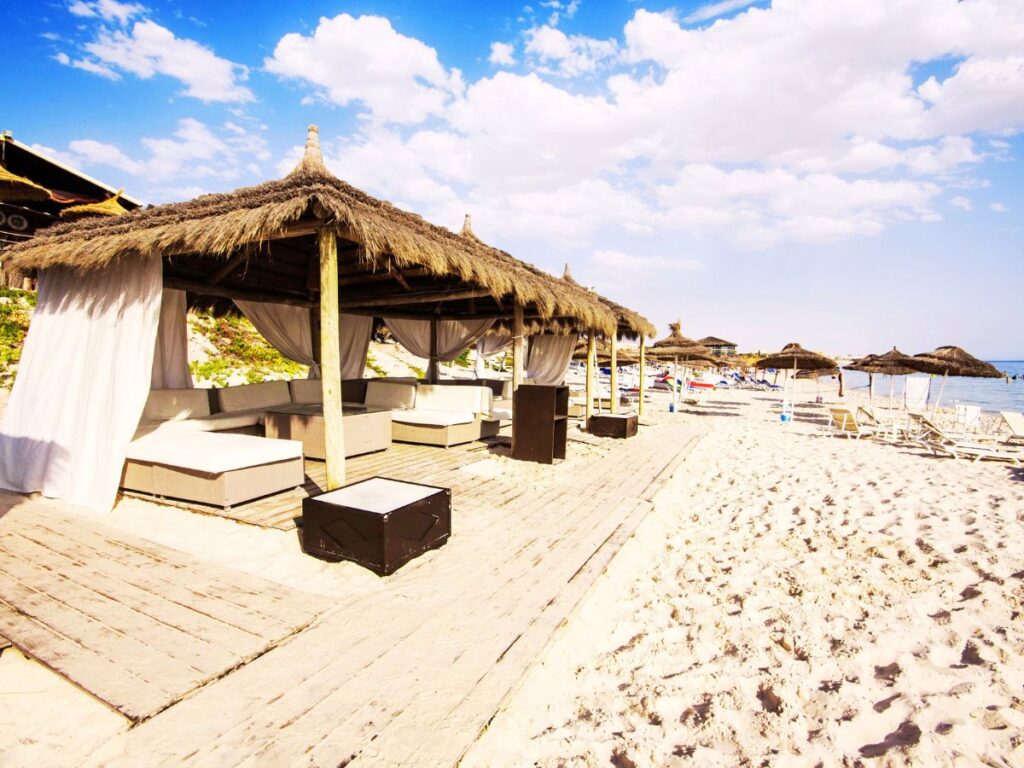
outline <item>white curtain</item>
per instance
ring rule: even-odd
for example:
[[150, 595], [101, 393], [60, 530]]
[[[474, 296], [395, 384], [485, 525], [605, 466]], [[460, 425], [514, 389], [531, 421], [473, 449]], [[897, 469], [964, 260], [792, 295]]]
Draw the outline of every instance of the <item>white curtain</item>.
[[373, 317], [360, 315], [340, 314], [340, 339], [341, 379], [348, 379], [362, 378], [365, 370], [368, 350], [373, 326]]
[[[309, 367], [308, 379], [319, 379], [321, 375], [319, 367], [314, 358], [310, 309], [282, 304], [236, 300], [236, 305], [271, 345], [287, 358]], [[340, 324], [340, 338], [341, 378], [363, 378], [373, 320], [371, 316], [340, 314], [339, 318]]]
[[548, 334], [529, 336], [529, 353], [527, 357], [526, 376], [541, 385], [557, 385], [562, 384], [566, 375], [577, 340], [577, 334], [560, 335]]
[[113, 267], [91, 271], [74, 271], [60, 267], [41, 271], [38, 280], [38, 302], [24, 346], [19, 370], [0, 432], [0, 486], [20, 492], [36, 492], [105, 513], [113, 506], [128, 445], [137, 428], [149, 392], [162, 296], [162, 269], [158, 256], [127, 259]]
[[476, 351], [475, 372], [478, 378], [483, 378], [484, 374], [484, 359], [492, 357], [504, 353], [512, 347], [512, 336], [507, 334], [499, 333], [487, 333], [478, 340], [476, 346]]
[[188, 340], [186, 295], [184, 291], [164, 288], [163, 292], [153, 361], [151, 389], [186, 389], [194, 386], [188, 365]]
[[494, 323], [494, 319], [468, 320], [422, 320], [391, 318], [385, 317], [384, 321], [399, 344], [416, 356], [430, 359], [430, 345], [431, 323], [435, 321], [437, 328], [437, 362], [449, 362], [456, 359], [462, 352], [475, 344], [490, 328]]
[[319, 365], [314, 360], [310, 308], [272, 303], [235, 300], [235, 303], [266, 340], [285, 357], [303, 365], [309, 366], [308, 379], [320, 379]]

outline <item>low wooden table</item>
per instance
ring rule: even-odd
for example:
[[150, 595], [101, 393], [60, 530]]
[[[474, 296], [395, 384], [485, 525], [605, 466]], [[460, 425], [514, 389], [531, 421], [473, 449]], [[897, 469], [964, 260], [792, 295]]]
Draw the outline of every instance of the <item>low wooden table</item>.
[[[276, 406], [265, 411], [265, 433], [267, 438], [289, 439], [301, 441], [305, 458], [326, 459], [323, 411], [321, 404], [296, 404]], [[343, 404], [345, 456], [350, 457], [383, 450], [391, 447], [392, 429], [390, 410], [355, 404]]]
[[638, 416], [634, 413], [627, 414], [603, 414], [593, 415], [590, 419], [587, 431], [596, 436], [619, 438], [626, 438], [636, 436], [638, 429]]
[[429, 550], [444, 546], [451, 533], [451, 489], [375, 477], [345, 487], [303, 500], [303, 547], [308, 554], [330, 561], [348, 560], [356, 562], [382, 576], [392, 573], [408, 561]]

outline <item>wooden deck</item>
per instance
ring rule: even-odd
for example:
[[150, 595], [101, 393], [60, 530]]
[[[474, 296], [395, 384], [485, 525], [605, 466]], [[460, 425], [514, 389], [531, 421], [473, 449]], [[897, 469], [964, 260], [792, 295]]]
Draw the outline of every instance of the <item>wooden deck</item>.
[[334, 609], [307, 630], [130, 731], [116, 765], [240, 766], [245, 765], [450, 765], [456, 763], [480, 733], [558, 627], [650, 509], [652, 497], [676, 469], [699, 434], [674, 427], [651, 426], [627, 441], [604, 441], [589, 462], [543, 470], [528, 483], [511, 481], [508, 475], [480, 462], [454, 466], [431, 475], [453, 488], [453, 537], [444, 548], [418, 559], [382, 582], [380, 592], [339, 597]]
[[14, 645], [135, 721], [151, 717], [201, 686], [256, 657], [307, 626], [326, 606], [325, 601], [271, 582], [217, 566], [115, 530], [92, 519], [43, 502], [19, 505], [0, 519], [0, 630]]
[[[446, 449], [432, 446], [395, 443], [387, 450], [346, 460], [346, 482], [354, 482], [379, 475], [396, 479], [430, 483], [448, 472], [487, 458], [488, 444], [478, 442]], [[154, 498], [142, 493], [124, 492], [128, 495], [195, 512], [224, 517], [248, 524], [285, 530], [295, 529], [295, 518], [300, 516], [302, 499], [324, 491], [326, 487], [326, 463], [308, 459], [305, 463], [306, 481], [303, 486], [227, 509], [190, 502]]]

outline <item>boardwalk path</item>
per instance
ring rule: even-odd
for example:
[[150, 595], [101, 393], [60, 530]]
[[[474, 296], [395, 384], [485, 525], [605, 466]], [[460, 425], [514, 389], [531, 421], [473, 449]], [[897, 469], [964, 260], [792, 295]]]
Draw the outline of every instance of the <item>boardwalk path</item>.
[[516, 487], [500, 474], [485, 479], [460, 466], [431, 476], [454, 489], [454, 534], [448, 546], [414, 562], [389, 579], [382, 593], [340, 599], [336, 607], [310, 629], [128, 733], [123, 755], [96, 758], [105, 765], [237, 766], [242, 765], [450, 765], [458, 761], [565, 617], [650, 508], [653, 494], [669, 478], [697, 437], [697, 433], [654, 425], [571, 472], [556, 472], [557, 481]]
[[[0, 632], [22, 651], [50, 667], [135, 721], [153, 716], [198, 687], [247, 662], [308, 625], [329, 602], [265, 580], [211, 564], [169, 548], [148, 542], [47, 502], [28, 502], [17, 506], [0, 519]], [[5, 493], [5, 506], [20, 497]]]

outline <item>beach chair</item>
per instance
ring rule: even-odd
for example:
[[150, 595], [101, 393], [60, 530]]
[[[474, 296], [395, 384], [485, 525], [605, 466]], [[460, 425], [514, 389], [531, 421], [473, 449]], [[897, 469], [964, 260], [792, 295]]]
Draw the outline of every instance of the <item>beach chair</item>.
[[858, 415], [848, 408], [844, 407], [835, 407], [830, 409], [830, 433], [833, 437], [838, 436], [844, 436], [848, 438], [859, 439], [863, 437], [874, 437], [878, 432], [878, 428], [858, 420]]
[[1024, 414], [1018, 412], [1002, 411], [1000, 414], [1005, 424], [1010, 429], [1010, 435], [1006, 438], [1006, 442], [1010, 444], [1019, 443], [1024, 443]]
[[955, 459], [966, 459], [976, 462], [983, 459], [1008, 462], [1020, 468], [1024, 459], [1024, 451], [1002, 445], [967, 442], [961, 438], [950, 435], [937, 426], [928, 418], [920, 414], [913, 414], [914, 419], [922, 426], [922, 434], [918, 442], [935, 455], [951, 457]]
[[967, 405], [955, 404], [955, 410], [954, 427], [962, 429], [965, 432], [977, 432], [981, 422], [981, 410], [979, 406], [975, 405]]

